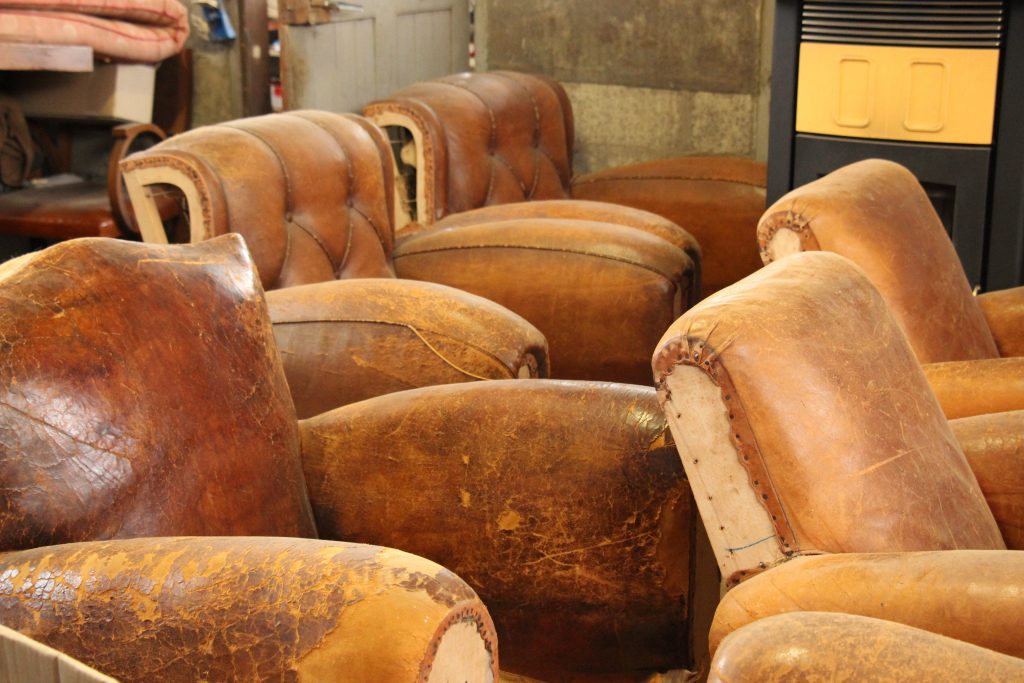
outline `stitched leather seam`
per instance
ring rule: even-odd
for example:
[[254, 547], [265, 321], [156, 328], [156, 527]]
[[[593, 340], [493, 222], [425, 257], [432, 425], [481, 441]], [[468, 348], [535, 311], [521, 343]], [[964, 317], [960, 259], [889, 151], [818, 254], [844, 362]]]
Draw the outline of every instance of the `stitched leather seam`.
[[700, 368], [721, 391], [723, 404], [727, 412], [730, 426], [730, 438], [740, 463], [746, 470], [751, 487], [757, 495], [757, 500], [770, 516], [781, 551], [788, 556], [802, 552], [768, 469], [747, 416], [746, 411], [718, 351], [709, 345], [704, 338], [688, 335], [680, 335], [662, 348], [654, 362], [656, 385], [663, 406], [669, 405], [671, 394], [665, 381], [677, 365], [686, 365]]
[[706, 181], [713, 181], [738, 184], [764, 189], [765, 185], [761, 183], [711, 175], [660, 175], [656, 176], [628, 175], [620, 175], [622, 176], [591, 178], [582, 177], [573, 180], [573, 185], [582, 185], [599, 183], [604, 182], [614, 182], [622, 180], [683, 180]]
[[[443, 247], [410, 251], [395, 255], [394, 260], [410, 256], [444, 252], [477, 249], [516, 249], [573, 254], [586, 256], [624, 263], [655, 273], [663, 277], [674, 285], [679, 287], [672, 276], [652, 266], [630, 259], [578, 250], [564, 248], [544, 247], [510, 244], [471, 244], [448, 247]], [[692, 260], [690, 266], [681, 273], [685, 276], [692, 270]]]
[[[493, 75], [512, 82], [529, 97], [534, 113], [534, 125], [532, 133], [533, 143], [533, 148], [546, 155], [539, 145], [540, 137], [540, 113], [539, 106], [532, 92], [527, 88], [518, 80], [500, 72], [495, 72]], [[535, 163], [532, 183], [526, 198], [528, 201], [534, 197], [540, 179], [540, 165]]]
[[786, 229], [793, 231], [799, 236], [804, 250], [820, 250], [819, 244], [810, 225], [810, 219], [789, 209], [782, 211], [777, 211], [763, 218], [757, 230], [758, 246], [762, 261], [767, 264], [771, 262], [768, 246], [773, 238], [779, 230]]
[[[516, 182], [525, 198], [527, 192], [526, 185], [506, 159], [497, 153], [497, 118], [491, 106], [476, 92], [467, 86], [440, 80], [439, 83], [460, 89], [473, 95], [484, 107], [490, 119], [490, 138], [488, 156], [497, 161], [507, 168]], [[488, 190], [481, 206], [489, 205], [489, 200], [493, 191], [494, 181], [494, 169], [491, 165]]]
[[[492, 75], [504, 77], [511, 80], [516, 83], [526, 92], [534, 107], [536, 123], [535, 132], [535, 148], [549, 160], [555, 172], [563, 186], [563, 190], [568, 196], [570, 181], [571, 170], [565, 178], [559, 171], [559, 165], [551, 155], [550, 152], [540, 145], [539, 137], [540, 133], [540, 116], [539, 107], [533, 94], [512, 72], [490, 72]], [[559, 103], [559, 108], [561, 113], [561, 100], [556, 93], [552, 92], [552, 94]], [[550, 85], [542, 80], [541, 83], [550, 89]], [[533, 193], [529, 198], [533, 199]]]
[[434, 353], [451, 366], [464, 374], [480, 379], [490, 379], [477, 376], [459, 367], [447, 359], [423, 339], [422, 333], [431, 334], [462, 345], [490, 358], [501, 367], [507, 369], [511, 379], [515, 379], [516, 375], [498, 355], [463, 338], [455, 337], [449, 334], [404, 322], [369, 318], [339, 317], [293, 320], [274, 320], [272, 325], [292, 325], [342, 323], [378, 324], [400, 327], [410, 330]]

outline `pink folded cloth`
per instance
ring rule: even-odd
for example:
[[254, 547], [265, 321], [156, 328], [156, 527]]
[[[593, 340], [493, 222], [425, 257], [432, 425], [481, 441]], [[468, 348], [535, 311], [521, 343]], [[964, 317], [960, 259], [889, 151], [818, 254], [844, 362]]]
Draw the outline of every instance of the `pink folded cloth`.
[[189, 31], [187, 9], [176, 0], [0, 0], [0, 41], [91, 46], [97, 58], [107, 58], [117, 61], [155, 63], [182, 50]]

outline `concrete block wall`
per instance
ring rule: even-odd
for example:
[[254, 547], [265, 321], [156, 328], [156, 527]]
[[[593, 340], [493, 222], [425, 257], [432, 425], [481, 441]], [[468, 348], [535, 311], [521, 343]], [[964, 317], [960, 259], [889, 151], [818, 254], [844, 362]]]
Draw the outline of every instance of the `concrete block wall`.
[[690, 154], [725, 154], [764, 159], [767, 151], [767, 110], [773, 0], [477, 0], [476, 23], [478, 70], [506, 69], [547, 74], [563, 82], [573, 103], [576, 120], [576, 173], [582, 173], [638, 161]]

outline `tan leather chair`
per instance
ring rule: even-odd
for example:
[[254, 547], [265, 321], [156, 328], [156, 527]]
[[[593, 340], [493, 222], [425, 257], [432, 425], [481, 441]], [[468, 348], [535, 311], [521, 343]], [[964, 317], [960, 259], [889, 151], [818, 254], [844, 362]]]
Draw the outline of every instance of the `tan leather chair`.
[[0, 265], [0, 315], [4, 330], [0, 368], [0, 623], [121, 680], [479, 680], [497, 676], [496, 638], [487, 611], [472, 590], [451, 572], [422, 558], [386, 548], [312, 540], [316, 533], [300, 459], [300, 435], [255, 270], [240, 238], [231, 236], [197, 245], [172, 247], [103, 239], [74, 240]]
[[[779, 612], [818, 611], [849, 613], [906, 624], [1016, 657], [1024, 657], [1024, 644], [1018, 636], [1024, 608], [1024, 553], [1007, 547], [1021, 548], [1019, 535], [1022, 486], [1012, 490], [1024, 469], [1024, 452], [1020, 448], [1021, 413], [965, 419], [969, 421], [1006, 419], [1006, 443], [992, 437], [997, 425], [982, 423], [978, 429], [952, 430], [897, 322], [862, 270], [836, 254], [814, 252], [787, 257], [699, 304], [668, 329], [652, 361], [663, 405], [728, 591], [718, 608], [710, 637], [712, 651], [730, 631]], [[995, 449], [996, 473], [1016, 501], [1017, 519], [996, 519], [970, 465], [986, 462], [985, 448]], [[982, 451], [965, 457], [964, 446]]]
[[231, 230], [241, 233], [251, 248], [265, 288], [273, 289], [343, 278], [399, 277], [450, 285], [493, 300], [527, 319], [547, 338], [554, 377], [647, 383], [647, 350], [695, 295], [695, 262], [700, 250], [686, 231], [655, 215], [615, 206], [616, 222], [611, 225], [607, 208], [600, 207], [584, 220], [548, 215], [546, 219], [479, 216], [473, 223], [425, 234], [395, 252], [393, 174], [390, 148], [380, 129], [358, 116], [305, 111], [252, 118], [189, 131], [123, 163], [125, 177], [146, 241], [168, 240], [153, 208], [153, 198], [171, 186], [187, 200], [192, 242]]
[[660, 671], [698, 668], [719, 589], [712, 556], [697, 544], [694, 503], [653, 388], [579, 381], [527, 380], [436, 386], [391, 394], [335, 410], [301, 423], [304, 468], [318, 528], [323, 538], [391, 545], [438, 562], [465, 578], [489, 608], [500, 639], [502, 670], [547, 681], [608, 680], [639, 681]]
[[[623, 205], [659, 214], [692, 234], [703, 249], [701, 287], [707, 295], [761, 267], [748, 237], [765, 205], [765, 168], [763, 163], [728, 157], [684, 157], [640, 163], [579, 176], [573, 176], [574, 119], [570, 100], [559, 82], [543, 76], [504, 71], [465, 73], [412, 85], [367, 106], [363, 113], [395, 135], [399, 152], [399, 229], [412, 220], [411, 232], [436, 224], [446, 227], [448, 215], [505, 204], [508, 220], [519, 217], [512, 203], [575, 199]], [[596, 207], [577, 203], [560, 209], [553, 215], [588, 219]]]
[[1024, 331], [1024, 287], [973, 296], [962, 267], [951, 242], [921, 185], [907, 169], [892, 162], [874, 159], [851, 164], [785, 195], [766, 212], [758, 227], [758, 241], [765, 264], [799, 251], [824, 250], [841, 254], [859, 265], [882, 294], [908, 339], [948, 417], [952, 418], [1024, 408]]
[[386, 172], [387, 148], [378, 130], [361, 117], [313, 112], [294, 112], [208, 126], [180, 135], [123, 162], [125, 181], [137, 211], [143, 238], [152, 244], [170, 241], [157, 211], [159, 198], [179, 192], [186, 200], [189, 231], [183, 239], [196, 242], [230, 232], [241, 234], [248, 243], [269, 302], [275, 333], [299, 417], [310, 417], [330, 408], [393, 391], [442, 382], [549, 376], [547, 341], [535, 327], [505, 308], [467, 293], [439, 285], [394, 280], [390, 256], [393, 243], [390, 174]]

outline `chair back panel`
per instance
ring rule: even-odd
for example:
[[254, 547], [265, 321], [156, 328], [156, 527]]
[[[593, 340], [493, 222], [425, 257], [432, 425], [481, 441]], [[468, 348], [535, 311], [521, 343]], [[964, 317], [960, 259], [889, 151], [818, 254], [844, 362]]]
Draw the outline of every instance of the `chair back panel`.
[[216, 535], [314, 536], [315, 532], [299, 459], [297, 423], [257, 277], [242, 241], [235, 235], [193, 245], [148, 245], [98, 238], [69, 241], [0, 266], [0, 461], [0, 551], [70, 542], [143, 536]]
[[758, 239], [764, 263], [794, 251], [821, 249], [838, 253], [859, 265], [884, 297], [921, 363], [998, 357], [997, 347], [951, 242], [923, 188], [909, 170], [892, 162], [873, 159], [849, 165], [787, 194], [766, 211], [758, 227]]
[[[746, 482], [735, 477], [731, 486], [748, 487], [757, 495], [744, 499], [754, 514], [770, 520], [768, 536], [723, 542], [724, 525], [707, 524], [717, 556], [730, 556], [749, 545], [777, 546], [777, 559], [796, 554], [827, 552], [873, 552], [1005, 547], [976, 480], [906, 340], [877, 291], [858, 267], [837, 255], [818, 252], [791, 256], [717, 293], [683, 315], [667, 332], [654, 359], [656, 375], [684, 464], [706, 521], [726, 512], [714, 508], [729, 501], [730, 490], [698, 490], [700, 483], [713, 480], [704, 473], [739, 462], [747, 473]], [[687, 453], [688, 424], [709, 412], [728, 417], [721, 439], [732, 442], [731, 454], [717, 462], [700, 452]], [[719, 403], [697, 403], [689, 392], [673, 390], [673, 374], [686, 366], [696, 367], [721, 390]]]

